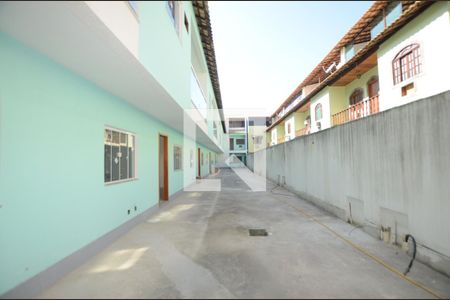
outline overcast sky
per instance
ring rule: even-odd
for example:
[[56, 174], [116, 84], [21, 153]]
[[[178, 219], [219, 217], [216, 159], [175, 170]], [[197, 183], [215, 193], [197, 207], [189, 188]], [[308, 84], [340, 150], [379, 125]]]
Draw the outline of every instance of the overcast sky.
[[232, 110], [239, 112], [248, 112], [245, 114], [270, 115], [289, 95], [371, 5], [371, 1], [319, 2], [222, 2], [210, 1], [209, 5], [222, 99], [226, 114], [231, 116]]

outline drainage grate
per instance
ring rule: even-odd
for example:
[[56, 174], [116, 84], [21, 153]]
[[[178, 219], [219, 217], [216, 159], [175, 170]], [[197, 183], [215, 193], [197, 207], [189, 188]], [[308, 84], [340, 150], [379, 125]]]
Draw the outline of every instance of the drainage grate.
[[268, 231], [267, 233], [266, 229], [249, 229], [249, 235], [252, 236], [268, 236]]

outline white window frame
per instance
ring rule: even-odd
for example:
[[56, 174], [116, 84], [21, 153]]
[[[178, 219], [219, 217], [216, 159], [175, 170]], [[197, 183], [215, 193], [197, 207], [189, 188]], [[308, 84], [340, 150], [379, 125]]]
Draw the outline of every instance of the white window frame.
[[183, 5], [182, 1], [174, 1], [174, 16], [172, 19], [170, 8], [168, 2], [170, 1], [166, 1], [165, 5], [170, 19], [173, 24], [175, 28], [175, 30], [181, 42], [181, 35], [182, 29], [184, 26], [184, 16]]
[[[126, 182], [138, 180], [139, 179], [138, 174], [138, 159], [137, 161], [138, 155], [138, 141], [137, 134], [133, 132], [129, 131], [119, 128], [107, 125], [105, 125], [103, 129], [103, 149], [105, 146], [105, 131], [108, 130], [115, 131], [121, 133], [127, 134], [128, 135], [132, 135], [134, 138], [134, 177], [120, 180], [121, 179], [107, 182], [105, 182], [104, 175], [104, 164], [103, 167], [103, 181], [105, 186], [107, 186]], [[103, 164], [104, 162], [104, 156], [103, 158]], [[111, 177], [112, 175], [112, 169], [111, 171]], [[112, 154], [111, 157], [112, 159]]]
[[213, 123], [213, 134], [217, 141], [218, 137], [218, 127], [216, 122], [214, 120]]

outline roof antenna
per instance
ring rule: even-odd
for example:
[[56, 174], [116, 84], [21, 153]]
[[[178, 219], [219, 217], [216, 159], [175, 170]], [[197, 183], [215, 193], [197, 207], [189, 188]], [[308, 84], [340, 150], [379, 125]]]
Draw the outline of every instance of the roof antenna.
[[332, 71], [332, 69], [336, 67], [336, 62], [334, 62], [325, 70], [326, 69], [322, 66], [323, 71], [328, 74]]

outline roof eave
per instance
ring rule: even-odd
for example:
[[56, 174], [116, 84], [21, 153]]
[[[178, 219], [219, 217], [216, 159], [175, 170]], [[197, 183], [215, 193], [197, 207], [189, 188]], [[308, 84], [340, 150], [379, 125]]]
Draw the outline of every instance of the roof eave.
[[201, 39], [202, 45], [204, 51], [208, 69], [214, 92], [216, 100], [217, 105], [221, 119], [222, 128], [224, 133], [226, 133], [226, 127], [225, 120], [223, 112], [223, 106], [222, 102], [216, 62], [213, 38], [208, 5], [208, 1], [198, 0], [192, 1], [192, 2], [199, 31]]

